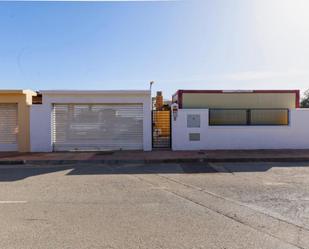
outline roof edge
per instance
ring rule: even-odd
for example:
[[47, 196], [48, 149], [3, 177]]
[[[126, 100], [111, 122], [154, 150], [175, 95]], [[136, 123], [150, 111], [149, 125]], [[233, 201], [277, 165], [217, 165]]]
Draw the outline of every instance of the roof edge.
[[150, 96], [150, 90], [40, 90], [39, 92], [42, 94], [92, 94], [96, 95], [105, 94], [146, 94], [144, 95], [149, 94]]
[[295, 89], [279, 89], [275, 90], [271, 89], [260, 89], [262, 90], [247, 89], [241, 90], [243, 89], [229, 90], [231, 89], [221, 90], [209, 90], [187, 89], [179, 89], [176, 93], [176, 94], [180, 92], [185, 93], [296, 93], [300, 91], [301, 90]]
[[35, 96], [38, 94], [35, 91], [27, 89], [23, 90], [24, 89], [1, 89], [0, 92], [0, 94], [22, 94]]

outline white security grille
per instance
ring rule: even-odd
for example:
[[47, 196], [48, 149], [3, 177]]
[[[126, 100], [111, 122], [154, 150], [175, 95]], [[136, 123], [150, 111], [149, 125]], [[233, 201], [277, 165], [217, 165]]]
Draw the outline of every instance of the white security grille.
[[17, 135], [18, 131], [17, 116], [17, 104], [0, 104], [0, 151], [16, 151], [17, 149]]
[[88, 150], [139, 150], [143, 149], [143, 108], [142, 104], [54, 104], [53, 109], [53, 143], [55, 151]]

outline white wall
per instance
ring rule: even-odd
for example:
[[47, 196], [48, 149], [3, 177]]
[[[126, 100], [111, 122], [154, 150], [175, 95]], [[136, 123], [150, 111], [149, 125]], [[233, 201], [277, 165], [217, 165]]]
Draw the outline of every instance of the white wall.
[[31, 152], [51, 152], [52, 150], [51, 129], [52, 109], [52, 105], [49, 105], [45, 104], [43, 105], [32, 105], [30, 111], [30, 144]]
[[49, 152], [53, 151], [52, 140], [52, 105], [55, 103], [94, 103], [142, 103], [143, 105], [144, 118], [143, 123], [143, 142], [145, 151], [149, 151], [152, 149], [151, 134], [151, 99], [150, 94], [129, 94], [124, 93], [117, 95], [114, 94], [109, 97], [105, 94], [101, 96], [99, 95], [88, 95], [81, 92], [78, 94], [62, 94], [57, 96], [57, 94], [43, 94], [43, 104], [39, 105], [32, 105], [30, 113], [30, 134], [31, 152]]
[[[290, 126], [208, 126], [208, 109], [179, 109], [176, 121], [175, 122], [172, 116], [172, 150], [198, 150], [233, 149], [309, 149], [309, 110], [305, 109], [296, 109], [290, 110]], [[187, 114], [200, 114], [201, 122], [201, 128], [187, 128]], [[189, 141], [189, 133], [193, 133], [200, 133], [200, 141]]]

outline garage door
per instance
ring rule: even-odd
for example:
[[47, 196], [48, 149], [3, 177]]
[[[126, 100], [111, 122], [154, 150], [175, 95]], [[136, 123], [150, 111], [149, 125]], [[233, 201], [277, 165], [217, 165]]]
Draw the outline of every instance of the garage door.
[[18, 127], [17, 120], [17, 104], [0, 104], [0, 151], [17, 151], [17, 131]]
[[143, 150], [143, 108], [142, 104], [54, 104], [53, 109], [53, 141], [54, 151], [90, 150]]

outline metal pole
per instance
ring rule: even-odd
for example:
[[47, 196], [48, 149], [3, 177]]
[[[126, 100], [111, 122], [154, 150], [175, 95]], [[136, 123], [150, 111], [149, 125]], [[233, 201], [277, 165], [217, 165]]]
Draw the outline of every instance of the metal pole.
[[152, 130], [151, 128], [152, 135], [151, 133], [152, 147], [153, 150], [154, 146], [154, 136], [153, 138], [154, 134], [154, 116], [152, 115], [154, 115], [153, 111], [154, 113], [153, 106], [152, 91], [152, 86], [154, 83], [154, 81], [150, 81], [150, 86], [151, 102], [151, 126]]

